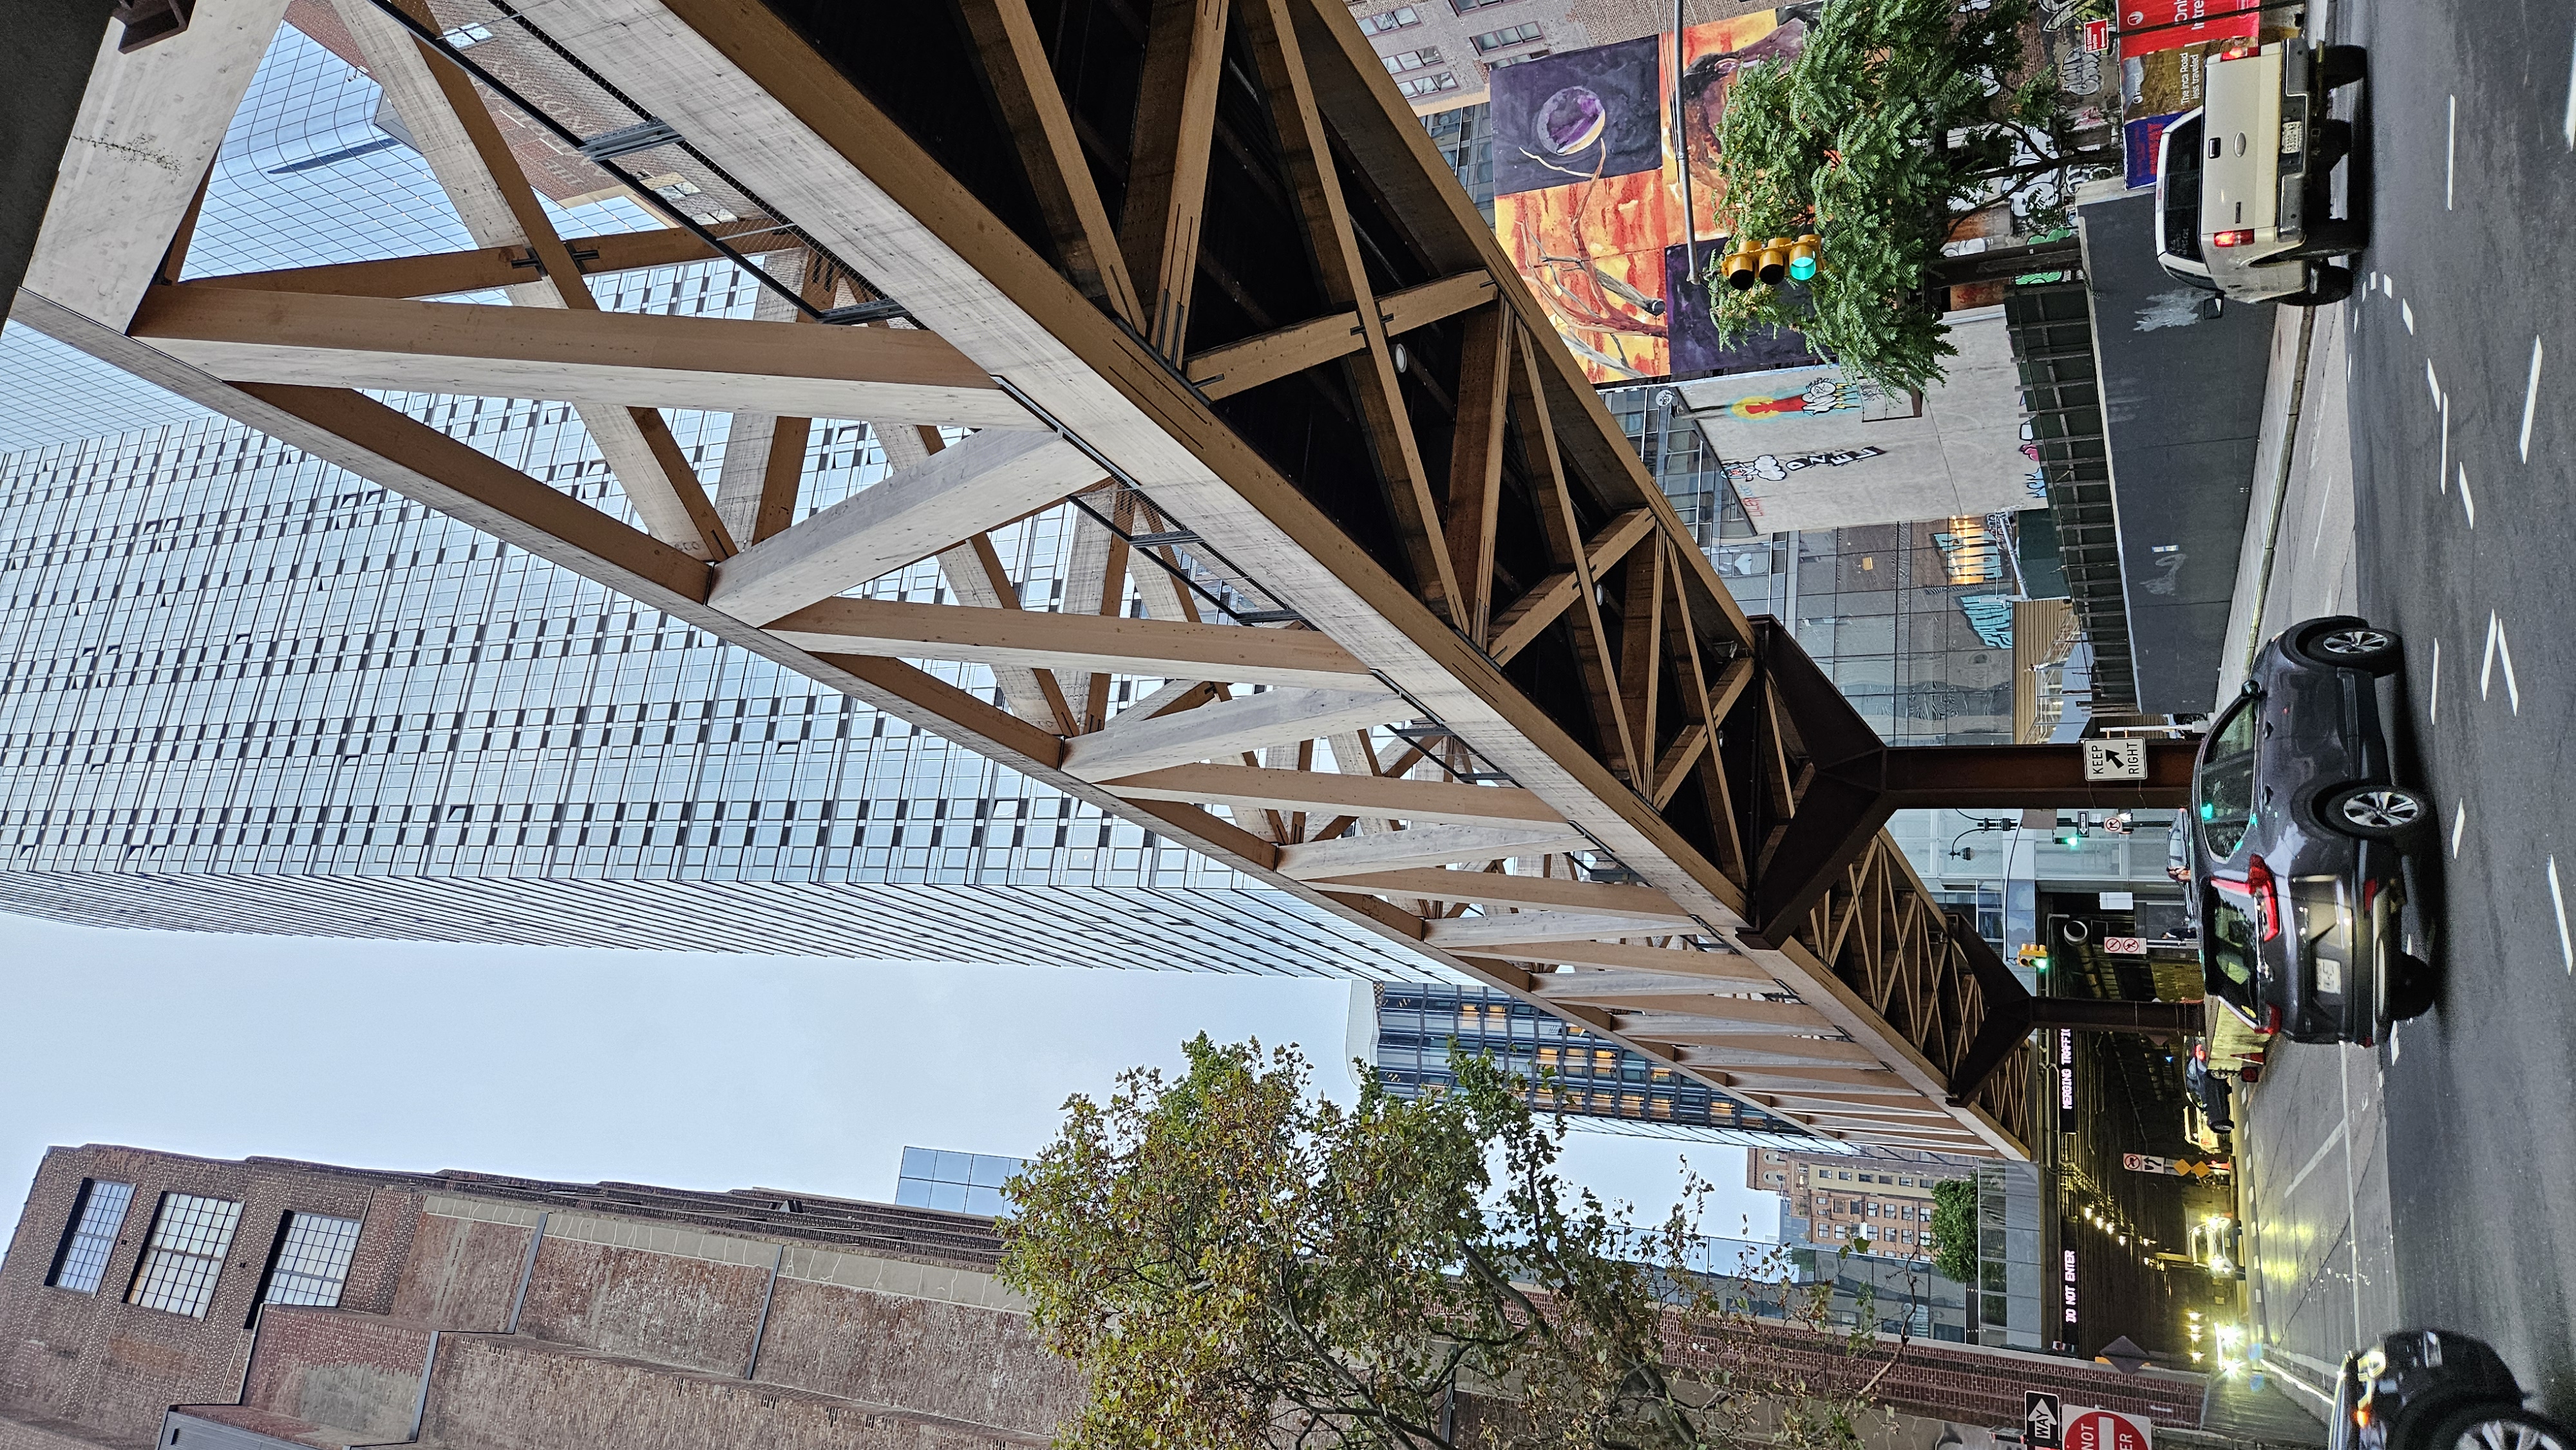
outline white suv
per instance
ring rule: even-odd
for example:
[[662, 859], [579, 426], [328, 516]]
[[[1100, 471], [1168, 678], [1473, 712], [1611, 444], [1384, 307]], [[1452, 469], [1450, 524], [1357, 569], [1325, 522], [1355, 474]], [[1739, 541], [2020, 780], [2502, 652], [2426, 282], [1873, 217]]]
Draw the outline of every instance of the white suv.
[[2327, 116], [2328, 92], [2363, 78], [2366, 60], [2360, 47], [2293, 41], [2235, 42], [2206, 61], [2204, 105], [2175, 119], [2162, 136], [2157, 187], [2157, 240], [2160, 264], [2172, 276], [2232, 299], [2312, 306], [2341, 300], [2352, 291], [2352, 271], [2327, 259], [2359, 252], [2367, 243], [2362, 221], [2331, 216], [2330, 173], [2353, 148], [2352, 123]]

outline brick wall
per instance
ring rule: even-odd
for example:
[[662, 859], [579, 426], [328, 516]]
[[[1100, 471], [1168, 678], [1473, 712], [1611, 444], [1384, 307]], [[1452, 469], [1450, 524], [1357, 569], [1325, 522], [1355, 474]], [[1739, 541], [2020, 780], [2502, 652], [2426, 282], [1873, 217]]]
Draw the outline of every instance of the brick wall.
[[[382, 1297], [399, 1251], [392, 1246], [410, 1233], [410, 1196], [397, 1192], [377, 1211], [378, 1178], [272, 1159], [224, 1162], [95, 1145], [50, 1151], [41, 1165], [0, 1276], [0, 1416], [26, 1424], [47, 1422], [149, 1442], [168, 1404], [234, 1399], [249, 1347], [247, 1320], [269, 1251], [285, 1213], [305, 1211], [363, 1220], [350, 1286], [370, 1299]], [[239, 1225], [202, 1319], [124, 1303], [142, 1256], [160, 1196], [167, 1191], [206, 1195], [242, 1203]], [[131, 1183], [135, 1192], [96, 1293], [80, 1293], [44, 1284], [86, 1178]]]

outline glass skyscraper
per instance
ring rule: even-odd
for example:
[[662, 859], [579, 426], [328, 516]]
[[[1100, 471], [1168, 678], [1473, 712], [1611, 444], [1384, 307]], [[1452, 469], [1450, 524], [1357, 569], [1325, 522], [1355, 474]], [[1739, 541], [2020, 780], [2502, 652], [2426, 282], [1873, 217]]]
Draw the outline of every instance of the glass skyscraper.
[[[403, 938], [985, 960], [1426, 979], [1438, 969], [1314, 908], [357, 478], [12, 326], [0, 347], [0, 617], [0, 908], [94, 924]], [[376, 85], [292, 29], [281, 30], [226, 141], [189, 261], [192, 276], [470, 246], [420, 157], [375, 129]], [[615, 482], [569, 408], [520, 400], [378, 393], [385, 402], [585, 501], [623, 513]], [[704, 263], [595, 278], [602, 307], [748, 317], [753, 289], [729, 263]], [[807, 448], [803, 512], [826, 508], [885, 472], [865, 423], [818, 419]], [[995, 536], [1033, 607], [1060, 586], [1069, 526], [1060, 509]], [[672, 412], [672, 433], [711, 487], [721, 466], [726, 415]], [[640, 226], [641, 211], [623, 200], [556, 214], [567, 236]], [[873, 585], [880, 598], [943, 599], [935, 562]], [[995, 699], [989, 671], [946, 664], [950, 681]]]

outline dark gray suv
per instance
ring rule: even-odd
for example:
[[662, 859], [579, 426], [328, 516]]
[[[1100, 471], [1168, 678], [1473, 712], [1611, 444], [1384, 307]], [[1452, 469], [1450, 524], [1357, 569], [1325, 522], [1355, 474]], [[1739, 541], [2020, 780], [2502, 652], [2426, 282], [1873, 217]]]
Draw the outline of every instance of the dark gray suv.
[[2400, 640], [2358, 618], [2310, 620], [2279, 635], [2258, 656], [2243, 693], [2217, 717], [2202, 744], [2193, 782], [2191, 864], [2207, 990], [2254, 1025], [2305, 1042], [2375, 1042], [2389, 1022], [2429, 1010], [2434, 986], [2430, 966], [2403, 950], [2404, 854], [2432, 828], [2433, 808], [2423, 795], [2396, 783], [2374, 682], [2401, 666]]

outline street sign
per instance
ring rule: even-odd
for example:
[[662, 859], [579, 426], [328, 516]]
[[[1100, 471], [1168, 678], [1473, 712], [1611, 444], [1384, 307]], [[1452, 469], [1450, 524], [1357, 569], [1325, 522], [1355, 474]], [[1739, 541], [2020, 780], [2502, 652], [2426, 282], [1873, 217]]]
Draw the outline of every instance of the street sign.
[[2082, 29], [2082, 42], [2086, 53], [2100, 53], [2109, 47], [2109, 23], [2107, 19], [2094, 19], [2085, 22]]
[[2127, 738], [2108, 740], [2085, 740], [2081, 742], [2085, 777], [2088, 782], [2121, 781], [2137, 781], [2146, 779], [2146, 749], [2143, 740]]
[[2064, 1450], [2152, 1450], [2151, 1422], [2144, 1417], [2127, 1415], [2114, 1411], [2078, 1408], [2069, 1412], [2065, 1433]]
[[2136, 937], [2105, 937], [2101, 943], [2102, 950], [2108, 954], [2142, 956], [2147, 954], [2145, 939]]
[[2025, 1391], [2024, 1444], [2032, 1450], [2063, 1450], [2061, 1402], [2057, 1394], [2038, 1391]]

